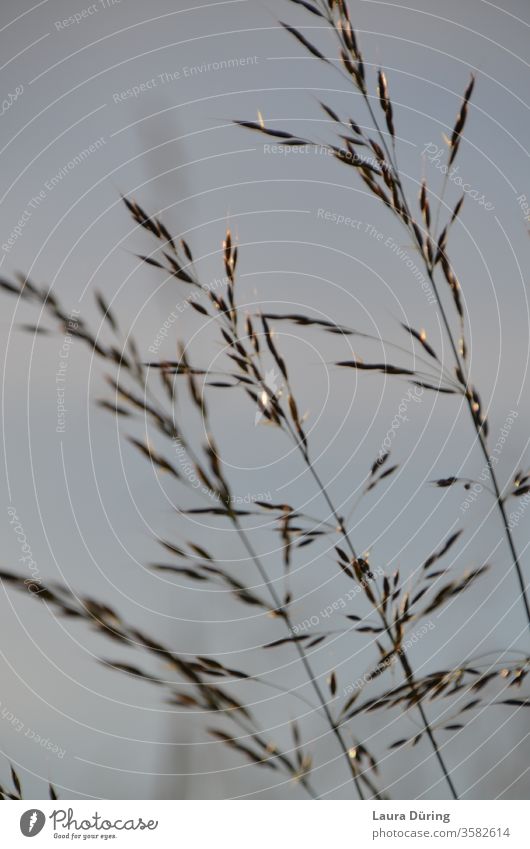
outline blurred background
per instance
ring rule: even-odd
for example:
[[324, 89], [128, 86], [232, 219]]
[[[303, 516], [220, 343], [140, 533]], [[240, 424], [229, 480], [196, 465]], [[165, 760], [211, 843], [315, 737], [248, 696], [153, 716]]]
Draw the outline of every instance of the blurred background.
[[[408, 345], [398, 322], [425, 328], [436, 351], [447, 353], [438, 309], [387, 239], [415, 258], [395, 220], [367, 193], [353, 171], [313, 149], [288, 152], [233, 124], [233, 119], [257, 120], [320, 141], [332, 141], [333, 129], [318, 100], [365, 125], [362, 102], [332, 66], [308, 57], [277, 21], [295, 25], [328, 56], [335, 56], [335, 43], [316, 18], [288, 0], [228, 0], [221, 2], [98, 0], [94, 3], [3, 1], [0, 13], [2, 52], [0, 274], [7, 280], [20, 271], [58, 295], [65, 307], [100, 325], [93, 294], [100, 291], [146, 358], [169, 314], [177, 315], [156, 356], [175, 358], [177, 338], [188, 340], [194, 361], [215, 369], [220, 347], [198, 314], [183, 308], [186, 287], [138, 261], [136, 254], [152, 251], [154, 242], [131, 221], [120, 195], [132, 197], [191, 245], [204, 282], [212, 286], [224, 276], [220, 244], [229, 225], [240, 248], [238, 294], [244, 308], [283, 312], [308, 312]], [[135, 431], [92, 403], [105, 394], [104, 369], [77, 340], [69, 345], [64, 372], [64, 427], [57, 433], [57, 379], [65, 336], [27, 334], [21, 324], [53, 325], [33, 307], [2, 295], [3, 533], [2, 568], [25, 570], [7, 509], [15, 508], [42, 581], [61, 580], [74, 590], [107, 601], [127, 619], [185, 654], [214, 655], [229, 666], [260, 672], [299, 695], [309, 695], [294, 652], [263, 653], [259, 646], [282, 635], [281, 626], [223, 594], [152, 572], [147, 565], [162, 559], [155, 537], [192, 540], [206, 547], [253, 586], [260, 585], [234, 536], [209, 520], [185, 521], [174, 508], [191, 505], [189, 495], [158, 476], [121, 436]], [[375, 92], [374, 68], [385, 67], [394, 108], [400, 164], [409, 196], [414, 199], [423, 176], [437, 194], [444, 183], [436, 153], [450, 133], [471, 71], [477, 82], [457, 166], [470, 190], [453, 236], [453, 255], [468, 311], [472, 374], [489, 409], [492, 445], [515, 410], [497, 470], [504, 483], [518, 466], [528, 467], [528, 224], [519, 197], [530, 192], [528, 161], [528, 3], [510, 0], [501, 8], [484, 0], [410, 3], [357, 0], [349, 5]], [[301, 787], [247, 763], [206, 736], [204, 719], [165, 704], [158, 689], [102, 667], [100, 656], [132, 663], [136, 657], [78, 624], [55, 619], [35, 600], [1, 589], [1, 776], [12, 761], [22, 778], [27, 799], [42, 796], [51, 780], [63, 798], [305, 798]], [[391, 452], [400, 472], [359, 506], [350, 521], [356, 546], [385, 568], [411, 572], [458, 526], [466, 530], [451, 556], [456, 567], [493, 566], [471, 595], [463, 595], [410, 652], [418, 670], [444, 669], [461, 659], [506, 647], [526, 653], [527, 633], [502, 529], [487, 492], [463, 511], [463, 490], [436, 490], [427, 481], [457, 473], [477, 478], [484, 467], [466, 411], [453, 399], [424, 394], [395, 435]], [[315, 463], [347, 515], [408, 389], [404, 383], [329, 368], [352, 353], [346, 341], [286, 324], [276, 327], [311, 434]], [[256, 422], [247, 398], [214, 397], [211, 416], [235, 493], [303, 505], [308, 512], [326, 516], [326, 508], [281, 434]], [[444, 738], [444, 752], [464, 798], [526, 798], [529, 791], [527, 718], [493, 706], [474, 717], [465, 735]], [[326, 798], [351, 798], [348, 775], [318, 716], [297, 698], [256, 684], [244, 691], [273, 739], [289, 740], [289, 723], [297, 717], [315, 760], [315, 781]], [[445, 791], [428, 745], [390, 755], [388, 742], [414, 732], [414, 719], [391, 715], [384, 722], [362, 719], [355, 732], [381, 755], [382, 784], [394, 798], [444, 798]], [[330, 552], [310, 546], [297, 552], [293, 565], [294, 619], [299, 622], [320, 612], [346, 590]], [[336, 668], [340, 692], [366, 670], [375, 652], [368, 636], [325, 643], [313, 661], [323, 679]], [[280, 570], [277, 539], [268, 528], [253, 534], [273, 577]], [[524, 517], [513, 532], [528, 570], [528, 520]], [[450, 182], [445, 199], [453, 207], [460, 191]], [[355, 343], [355, 353], [368, 357], [377, 349]], [[60, 750], [36, 743], [35, 734]]]

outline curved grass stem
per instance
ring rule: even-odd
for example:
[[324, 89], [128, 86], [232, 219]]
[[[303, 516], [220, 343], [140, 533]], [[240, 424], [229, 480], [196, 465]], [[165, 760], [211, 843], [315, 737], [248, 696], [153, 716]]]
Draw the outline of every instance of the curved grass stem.
[[[298, 441], [298, 446], [307, 466], [336, 522], [352, 558], [357, 559], [357, 555], [343, 520], [338, 514], [326, 488], [314, 466], [306, 449]], [[420, 696], [417, 696], [417, 705], [426, 733], [451, 794], [456, 801], [459, 797], [451, 776], [450, 771], [445, 762], [422, 704]], [[405, 653], [403, 649], [397, 653], [404, 673], [411, 687], [412, 692], [416, 694], [417, 690], [414, 672]], [[377, 610], [384, 628], [392, 639], [391, 628], [387, 618], [379, 604]]]
[[[332, 716], [323, 693], [302, 645], [296, 641], [295, 646], [310, 682], [316, 694], [330, 728], [335, 737], [346, 760], [360, 800], [364, 800], [364, 794], [358, 775], [340, 731]], [[256, 567], [277, 609], [281, 612], [290, 634], [294, 632], [289, 613], [285, 609], [260, 559], [247, 536], [238, 519], [234, 516], [233, 523], [243, 544]]]

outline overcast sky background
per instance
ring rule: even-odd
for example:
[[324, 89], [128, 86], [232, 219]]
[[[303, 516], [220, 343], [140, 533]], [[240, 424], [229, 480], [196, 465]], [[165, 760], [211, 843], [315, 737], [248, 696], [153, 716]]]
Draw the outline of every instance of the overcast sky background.
[[[392, 217], [366, 192], [352, 171], [322, 155], [268, 152], [261, 137], [233, 126], [233, 118], [255, 120], [259, 109], [268, 125], [329, 142], [334, 136], [317, 100], [364, 123], [363, 105], [334, 69], [308, 57], [277, 23], [281, 19], [298, 26], [327, 55], [334, 55], [334, 42], [303, 9], [282, 0], [201, 3], [127, 0], [96, 6], [67, 28], [58, 23], [89, 5], [51, 0], [32, 5], [5, 0], [0, 11], [3, 101], [20, 86], [24, 91], [1, 115], [0, 221], [3, 245], [25, 210], [31, 210], [19, 239], [0, 258], [4, 278], [21, 270], [99, 326], [92, 293], [99, 289], [146, 353], [167, 316], [186, 295], [185, 287], [138, 263], [135, 254], [153, 249], [153, 242], [130, 221], [119, 195], [129, 194], [191, 244], [206, 283], [223, 276], [220, 244], [228, 223], [240, 243], [238, 292], [242, 303], [293, 312], [311, 308], [336, 321], [407, 344], [398, 322], [424, 328], [439, 353], [447, 349], [438, 314], [402, 261], [369, 232], [369, 225], [412, 252]], [[244, 557], [231, 535], [177, 519], [174, 506], [189, 503], [121, 440], [111, 417], [92, 403], [105, 392], [101, 366], [76, 342], [68, 357], [65, 434], [57, 434], [55, 377], [62, 340], [58, 335], [34, 338], [17, 327], [40, 320], [37, 310], [2, 296], [3, 396], [3, 566], [16, 569], [20, 552], [6, 509], [15, 506], [43, 580], [63, 578], [72, 588], [102, 599], [183, 653], [214, 654], [234, 666], [271, 671], [284, 686], [305, 686], [291, 651], [270, 657], [247, 649], [280, 635], [280, 627], [224, 596], [166, 581], [145, 567], [162, 556], [152, 536], [195, 539], [229, 562]], [[516, 198], [528, 190], [528, 3], [510, 0], [501, 8], [484, 0], [413, 5], [365, 0], [350, 5], [369, 71], [385, 66], [394, 105], [400, 163], [412, 199], [423, 175], [437, 193], [444, 178], [421, 153], [450, 133], [471, 71], [478, 78], [458, 161], [460, 175], [494, 207], [489, 211], [468, 197], [453, 236], [452, 253], [465, 295], [473, 379], [488, 404], [493, 445], [511, 410], [518, 412], [498, 466], [502, 481], [519, 465], [529, 466], [528, 331], [528, 225]], [[29, 797], [39, 798], [50, 779], [63, 797], [303, 797], [302, 792], [207, 741], [202, 722], [168, 708], [157, 689], [105, 670], [95, 661], [101, 656], [133, 662], [137, 656], [90, 634], [83, 625], [54, 620], [32, 600], [2, 590], [1, 708], [24, 724], [22, 733], [6, 718], [0, 720], [1, 776], [15, 763]], [[438, 491], [425, 482], [456, 473], [477, 477], [483, 468], [468, 417], [453, 398], [422, 397], [396, 435], [392, 454], [402, 467], [389, 486], [363, 504], [352, 522], [357, 548], [407, 574], [458, 525], [467, 529], [455, 553], [455, 569], [491, 562], [494, 568], [472, 595], [461, 599], [412, 653], [419, 669], [443, 668], [457, 658], [510, 645], [526, 652], [527, 632], [499, 522], [486, 493], [463, 515], [461, 490]], [[317, 466], [345, 512], [384, 439], [407, 387], [402, 383], [327, 368], [349, 354], [345, 341], [283, 325], [278, 339], [291, 359], [301, 408], [308, 411]], [[326, 511], [279, 433], [254, 426], [254, 410], [242, 399], [213, 401], [215, 429], [238, 493], [306, 503], [308, 511]], [[528, 797], [527, 719], [492, 707], [443, 750], [466, 797]], [[414, 727], [407, 718], [373, 737], [375, 724], [364, 721], [356, 730], [384, 758], [383, 776], [392, 796], [441, 798], [445, 793], [428, 747], [385, 758], [386, 744]], [[297, 622], [319, 611], [345, 591], [331, 557], [303, 549], [293, 564]], [[317, 782], [332, 798], [348, 798], [351, 792], [342, 763], [325, 739], [320, 718], [309, 714], [302, 720], [306, 740], [314, 740]], [[363, 673], [374, 652], [360, 636], [319, 651], [314, 661], [323, 677], [336, 667], [342, 688]], [[286, 741], [290, 719], [308, 712], [302, 703], [256, 686], [251, 697], [271, 735]], [[188, 339], [200, 365], [213, 363], [220, 349], [189, 309], [180, 316], [160, 355], [174, 357], [177, 336]], [[49, 191], [45, 183], [98, 138], [99, 148]], [[278, 567], [271, 531], [255, 536], [273, 575]], [[29, 728], [64, 749], [63, 758], [45, 751], [24, 732]], [[528, 522], [526, 517], [514, 532], [528, 570]], [[319, 209], [357, 219], [359, 229], [324, 220]], [[121, 94], [154, 79], [158, 83], [133, 98]], [[207, 70], [207, 64], [236, 59], [238, 68]], [[452, 185], [446, 199], [454, 205], [459, 195]], [[354, 347], [368, 359], [375, 349]]]

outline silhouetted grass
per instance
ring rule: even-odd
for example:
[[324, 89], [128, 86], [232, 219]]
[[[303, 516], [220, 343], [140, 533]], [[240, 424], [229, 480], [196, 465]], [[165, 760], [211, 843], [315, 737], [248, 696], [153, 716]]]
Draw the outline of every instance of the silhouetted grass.
[[[192, 363], [180, 339], [173, 360], [146, 358], [129, 335], [124, 342], [118, 322], [100, 292], [94, 299], [107, 324], [108, 341], [102, 341], [83, 319], [70, 332], [96, 354], [104, 366], [111, 393], [97, 403], [115, 416], [142, 424], [144, 434], [126, 437], [159, 474], [164, 474], [195, 496], [195, 490], [174, 459], [173, 445], [177, 440], [210, 497], [209, 504], [180, 510], [182, 516], [212, 516], [227, 522], [263, 583], [256, 591], [247, 573], [225, 565], [221, 542], [219, 553], [207, 551], [200, 540], [158, 540], [168, 561], [151, 565], [153, 570], [188, 581], [219, 585], [231, 592], [236, 602], [258, 610], [271, 629], [265, 652], [293, 649], [316, 698], [313, 706], [341, 757], [358, 798], [382, 798], [378, 759], [358, 733], [357, 719], [369, 715], [374, 730], [383, 726], [390, 710], [417, 712], [421, 724], [414, 734], [391, 742], [391, 750], [428, 741], [452, 797], [459, 797], [439, 740], [465, 729], [467, 719], [485, 706], [484, 691], [493, 705], [530, 706], [528, 697], [511, 695], [524, 681], [530, 660], [526, 657], [510, 661], [461, 656], [450, 668], [417, 674], [407, 652], [410, 630], [462, 593], [474, 590], [487, 565], [464, 570], [444, 564], [462, 532], [452, 533], [440, 548], [422, 543], [429, 556], [414, 569], [415, 582], [406, 586], [399, 572], [372, 562], [354, 546], [348, 524], [335, 505], [334, 495], [316, 467], [289, 360], [281, 350], [273, 328], [279, 322], [295, 323], [304, 332], [336, 335], [339, 341], [372, 338], [342, 322], [324, 321], [301, 313], [241, 312], [238, 295], [238, 249], [228, 229], [219, 252], [227, 280], [226, 293], [218, 294], [202, 284], [190, 244], [172, 235], [157, 215], [150, 215], [132, 198], [123, 199], [136, 224], [154, 238], [154, 250], [140, 258], [152, 269], [198, 295], [188, 303], [207, 322], [214, 321], [224, 355], [215, 374], [200, 362]], [[510, 492], [502, 494], [487, 446], [488, 424], [481, 397], [470, 381], [461, 288], [447, 250], [451, 228], [462, 212], [462, 197], [439, 230], [440, 208], [433, 214], [431, 193], [425, 180], [414, 203], [407, 197], [399, 167], [395, 127], [398, 119], [383, 69], [370, 79], [345, 3], [291, 0], [328, 24], [338, 40], [338, 70], [361, 96], [372, 128], [367, 130], [360, 118], [341, 117], [325, 103], [321, 106], [337, 130], [337, 143], [327, 147], [401, 223], [416, 247], [437, 300], [453, 362], [443, 362], [421, 329], [400, 326], [412, 348], [385, 341], [384, 361], [366, 362], [358, 356], [336, 360], [336, 368], [394, 376], [426, 391], [464, 398], [478, 444], [487, 462], [497, 506], [512, 557], [528, 622], [530, 615], [522, 571], [506, 515], [505, 499], [529, 492], [528, 475], [517, 471]], [[267, 676], [227, 667], [215, 657], [185, 657], [123, 620], [119, 613], [98, 600], [80, 596], [55, 583], [32, 594], [55, 615], [79, 619], [123, 648], [132, 646], [152, 662], [148, 669], [106, 658], [101, 661], [121, 673], [157, 686], [170, 706], [203, 714], [211, 736], [263, 770], [284, 772], [315, 798], [322, 793], [311, 774], [313, 763], [298, 723], [292, 722], [292, 744], [287, 750], [268, 738], [245, 699], [247, 682], [283, 690]], [[294, 447], [326, 509], [326, 515], [311, 516], [294, 504], [258, 501], [239, 509], [210, 418], [209, 395], [223, 391], [229, 406], [232, 392], [245, 396], [252, 407]], [[351, 612], [341, 630], [300, 633], [293, 618], [289, 571], [293, 560], [322, 543], [333, 553], [339, 586], [355, 587], [371, 611], [367, 617]], [[324, 683], [316, 672], [314, 657], [337, 633], [366, 635], [373, 643], [376, 658], [362, 676], [363, 684], [341, 698], [335, 670]], [[0, 283], [5, 291], [41, 308], [62, 330], [69, 318], [55, 295], [23, 278]], [[283, 569], [283, 589], [269, 577], [254, 531], [247, 526], [247, 519], [275, 523]], [[388, 453], [375, 457], [368, 467], [362, 495], [385, 485], [400, 466]], [[474, 86], [473, 77], [466, 88], [448, 146], [448, 166], [457, 156]], [[312, 140], [246, 120], [237, 123], [286, 145], [312, 144]], [[208, 438], [202, 446], [185, 427], [181, 406], [196, 413]], [[299, 31], [284, 23], [289, 33], [319, 62], [334, 64]], [[4, 584], [27, 593], [27, 583], [17, 574], [6, 570], [0, 576]], [[439, 721], [429, 719], [429, 705], [439, 700], [450, 717]], [[386, 351], [410, 355], [412, 366], [386, 361]], [[450, 474], [434, 482], [441, 489], [467, 482]], [[148, 430], [166, 442], [165, 453], [155, 449], [144, 435]], [[272, 389], [266, 377], [272, 367], [281, 374], [282, 388]], [[402, 680], [388, 684], [388, 671], [398, 665]], [[381, 691], [370, 695], [374, 680], [381, 683]], [[212, 713], [224, 726], [210, 727]], [[268, 438], [265, 427], [257, 432], [259, 440]], [[382, 528], [390, 517], [380, 516]]]

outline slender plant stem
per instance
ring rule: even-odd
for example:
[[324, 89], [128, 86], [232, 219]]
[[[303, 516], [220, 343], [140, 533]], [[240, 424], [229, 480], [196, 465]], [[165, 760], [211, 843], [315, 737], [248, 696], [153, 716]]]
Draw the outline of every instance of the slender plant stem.
[[[341, 750], [347, 760], [349, 769], [355, 784], [360, 800], [364, 800], [364, 794], [356, 771], [349, 754], [348, 749], [336, 724], [330, 712], [324, 696], [308, 659], [302, 646], [297, 641], [295, 645], [307, 675], [314, 689], [331, 730], [339, 742]], [[282, 612], [282, 616], [291, 635], [294, 631], [288, 612], [284, 609], [281, 601], [261, 561], [236, 516], [232, 516], [232, 521], [241, 540], [248, 553], [255, 564], [277, 610]], [[306, 777], [301, 775], [301, 783], [312, 798], [318, 798]], [[186, 449], [195, 463], [199, 465], [199, 461], [190, 445], [186, 444]], [[157, 399], [153, 399], [155, 406]], [[139, 378], [139, 382], [142, 387], [142, 382]], [[181, 442], [183, 440], [182, 435], [180, 435]]]
[[[495, 492], [495, 500], [500, 513], [506, 537], [516, 572], [528, 626], [530, 630], [530, 605], [523, 573], [519, 558], [508, 521], [500, 488], [488, 451], [483, 431], [473, 412], [473, 400], [466, 391], [465, 397], [474, 429], [481, 449], [485, 459]], [[410, 225], [405, 225], [407, 230], [413, 237], [416, 243], [439, 306], [440, 313], [455, 361], [465, 381], [467, 389], [467, 372], [458, 351], [451, 326], [434, 277], [434, 272], [432, 264], [428, 262], [424, 254], [416, 232]], [[362, 95], [377, 133], [393, 170], [393, 175], [399, 190], [404, 209], [408, 217], [409, 223], [413, 220], [395, 159], [391, 155], [385, 136], [380, 127], [367, 94], [362, 91]], [[446, 173], [443, 190], [445, 192], [447, 177]], [[442, 204], [440, 199], [438, 214]]]
[[[491, 460], [486, 443], [483, 431], [474, 414], [472, 406], [473, 402], [471, 397], [466, 393], [466, 399], [471, 418], [481, 450], [482, 450], [495, 492], [495, 501], [501, 516], [507, 541], [513, 561], [520, 589], [528, 626], [530, 630], [530, 608], [524, 576], [509, 524], [500, 487]], [[456, 363], [467, 383], [467, 379], [444, 307], [441, 301], [436, 283], [430, 266], [426, 262], [425, 264], [434, 293], [438, 301], [446, 332], [448, 336]]]
[[[339, 729], [334, 721], [318, 682], [303, 648], [297, 641], [295, 645], [309, 680], [317, 696], [326, 719], [334, 735], [339, 743], [342, 752], [347, 760], [349, 771], [353, 779], [360, 800], [364, 800], [364, 796], [357, 772], [353, 764]], [[255, 551], [237, 517], [232, 515], [232, 522], [246, 550], [258, 569], [260, 575], [270, 594], [276, 609], [281, 612], [290, 634], [294, 633], [289, 613], [284, 609], [281, 601], [260, 559]], [[302, 776], [301, 783], [313, 798], [317, 798], [309, 782]], [[186, 443], [186, 449], [196, 464], [199, 462], [191, 446]], [[182, 440], [182, 435], [178, 438]]]
[[[352, 557], [358, 559], [355, 550], [343, 521], [338, 514], [332, 501], [305, 448], [298, 442], [299, 448], [308, 468], [314, 479], [332, 514], [335, 519]], [[418, 695], [418, 707], [425, 731], [432, 746], [438, 762], [454, 799], [459, 798], [448, 768], [444, 760], [425, 711]], [[413, 692], [417, 695], [417, 687], [413, 671], [403, 649], [397, 653], [404, 672]], [[377, 610], [385, 629], [392, 640], [390, 624], [383, 610], [378, 605]]]
[[[528, 625], [530, 630], [530, 608], [524, 576], [507, 517], [499, 483], [489, 455], [483, 431], [473, 412], [473, 400], [466, 391], [465, 395], [467, 404], [479, 444], [485, 459], [495, 492], [495, 500], [500, 513], [506, 537], [515, 568]], [[467, 372], [458, 351], [451, 326], [435, 280], [433, 266], [425, 257], [420, 243], [417, 234], [412, 227], [408, 225], [407, 230], [414, 238], [438, 303], [443, 323], [455, 361], [465, 381], [467, 389]], [[394, 171], [394, 175], [409, 222], [413, 221], [401, 180], [397, 163], [393, 161], [384, 135], [381, 130], [367, 94], [363, 93], [363, 97], [376, 130]], [[447, 184], [447, 174], [445, 175], [442, 197]], [[442, 204], [440, 199], [438, 214]]]
[[[425, 727], [425, 730], [430, 741], [441, 769], [454, 799], [457, 800], [459, 797], [450, 773], [441, 754], [421, 701], [418, 701], [418, 709]], [[416, 688], [412, 669], [405, 653], [400, 651], [399, 655], [403, 668], [414, 692]]]
[[[364, 801], [364, 794], [355, 768], [341, 733], [331, 714], [324, 695], [313, 671], [309, 660], [300, 642], [296, 642], [295, 646], [308, 677], [316, 694], [329, 725], [340, 746], [341, 750], [347, 761], [359, 798]], [[263, 581], [267, 588], [276, 607], [280, 611], [290, 633], [293, 633], [292, 623], [288, 611], [284, 607], [261, 561], [236, 516], [233, 521], [242, 542], [258, 570]]]
[[[253, 729], [247, 727], [246, 723], [240, 718], [236, 719], [235, 715], [232, 717], [238, 726], [247, 734], [258, 740], [261, 746], [265, 749], [267, 744], [262, 738], [260, 733], [257, 734]], [[312, 799], [317, 800], [318, 796], [307, 776], [307, 775], [302, 774], [299, 779], [300, 783], [304, 788]], [[274, 755], [286, 769], [288, 774], [292, 774], [289, 760], [281, 751], [277, 750]]]

